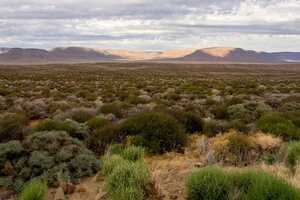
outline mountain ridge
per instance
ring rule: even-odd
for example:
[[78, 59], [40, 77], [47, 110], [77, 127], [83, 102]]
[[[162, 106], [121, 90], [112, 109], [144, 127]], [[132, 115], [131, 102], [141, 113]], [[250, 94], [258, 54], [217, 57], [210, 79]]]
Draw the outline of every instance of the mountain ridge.
[[215, 47], [199, 49], [187, 49], [163, 51], [136, 51], [112, 49], [89, 48], [83, 47], [59, 47], [49, 50], [34, 48], [0, 48], [0, 64], [11, 64], [34, 63], [52, 63], [59, 62], [59, 63], [78, 62], [127, 61], [138, 61], [184, 62], [207, 62], [218, 63], [220, 62], [266, 63], [300, 62], [300, 52], [261, 52], [250, 50], [245, 50], [241, 48], [223, 47]]

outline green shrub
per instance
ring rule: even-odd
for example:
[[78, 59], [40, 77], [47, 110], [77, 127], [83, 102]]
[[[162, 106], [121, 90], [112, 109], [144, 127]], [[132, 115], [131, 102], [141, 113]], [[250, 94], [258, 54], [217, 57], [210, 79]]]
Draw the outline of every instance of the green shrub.
[[283, 113], [283, 116], [288, 119], [292, 121], [299, 129], [300, 127], [300, 112], [287, 112]]
[[287, 144], [286, 154], [285, 159], [286, 164], [293, 170], [295, 170], [295, 166], [297, 165], [300, 160], [300, 142], [298, 141], [294, 141], [296, 142], [291, 142]]
[[104, 154], [105, 150], [113, 143], [117, 143], [122, 141], [123, 139], [123, 135], [120, 133], [119, 128], [117, 125], [112, 124], [108, 124], [100, 129], [97, 129], [92, 132], [89, 136], [87, 140], [87, 144], [88, 148], [98, 154]]
[[5, 113], [0, 115], [0, 142], [6, 142], [12, 140], [19, 140], [23, 138], [25, 123], [26, 123], [25, 116], [21, 114], [11, 113]]
[[188, 200], [229, 200], [229, 195], [231, 191], [232, 187], [232, 183], [229, 177], [221, 170], [217, 168], [211, 168], [207, 167], [209, 168], [204, 168], [200, 170], [198, 170], [189, 175], [188, 179], [187, 180], [187, 190]]
[[122, 111], [122, 105], [119, 103], [109, 103], [111, 104], [106, 104], [101, 107], [100, 110], [103, 114], [114, 114], [116, 117], [121, 118], [123, 116]]
[[280, 108], [281, 111], [284, 112], [300, 112], [300, 103], [296, 102], [295, 102], [291, 101], [293, 102], [287, 102], [283, 104]]
[[189, 200], [218, 200], [222, 199], [227, 200], [237, 199], [254, 200], [294, 200], [300, 198], [300, 194], [299, 190], [298, 190], [282, 179], [278, 177], [270, 175], [264, 172], [253, 171], [237, 172], [226, 172], [216, 168], [208, 167], [194, 172], [188, 177], [187, 184], [187, 192]]
[[3, 169], [4, 166], [7, 161], [15, 161], [15, 159], [19, 158], [24, 152], [25, 151], [22, 145], [19, 141], [10, 141], [6, 143], [0, 143], [0, 169]]
[[87, 121], [87, 123], [88, 127], [92, 130], [100, 129], [100, 128], [104, 127], [104, 126], [109, 124], [109, 121], [101, 117], [95, 116], [97, 117], [94, 117]]
[[146, 103], [146, 101], [144, 99], [134, 95], [129, 95], [126, 99], [125, 101], [129, 103], [130, 104], [135, 104], [133, 105], [142, 104]]
[[209, 136], [210, 137], [216, 136], [217, 134], [228, 131], [230, 127], [230, 124], [226, 122], [214, 120], [206, 120], [208, 121], [204, 121], [203, 131], [205, 135]]
[[300, 137], [300, 132], [298, 128], [293, 124], [293, 122], [285, 118], [279, 113], [267, 113], [260, 118], [257, 123], [257, 128], [263, 131], [264, 132], [274, 134], [274, 135], [283, 137], [285, 139], [299, 139]]
[[62, 174], [68, 176], [69, 181], [74, 181], [82, 177], [94, 175], [99, 170], [100, 166], [100, 162], [92, 152], [87, 149], [80, 141], [69, 136], [66, 132], [56, 131], [52, 131], [48, 132], [38, 132], [29, 136], [23, 141], [23, 145], [17, 141], [13, 141], [0, 145], [0, 164], [1, 169], [9, 166], [10, 172], [8, 174], [0, 172], [2, 176], [12, 178], [12, 182], [7, 186], [17, 190], [20, 185], [33, 178], [38, 177], [44, 177], [49, 185], [56, 185], [59, 181], [59, 179]]
[[150, 174], [147, 168], [143, 162], [124, 162], [118, 165], [114, 168], [112, 172], [107, 178], [107, 190], [112, 200], [143, 200], [145, 195], [145, 187], [150, 181]]
[[233, 120], [229, 122], [229, 124], [230, 128], [236, 130], [246, 133], [250, 131], [251, 130], [244, 121], [240, 120]]
[[183, 131], [183, 130], [178, 121], [173, 118], [173, 117], [166, 114], [160, 113], [142, 113], [135, 116], [129, 118], [121, 124], [121, 132], [127, 135], [139, 135], [143, 137], [143, 141], [142, 145], [147, 148], [150, 152], [157, 153], [163, 153], [167, 151], [174, 150], [180, 150], [184, 145], [186, 141], [186, 136]]
[[211, 111], [212, 113], [215, 117], [215, 119], [226, 119], [227, 117], [227, 109], [226, 105], [222, 104], [217, 105], [213, 106], [212, 110]]
[[190, 133], [201, 132], [203, 128], [203, 124], [202, 119], [195, 114], [191, 112], [186, 112], [182, 113], [175, 113], [175, 116], [181, 124], [183, 124], [185, 131], [185, 132]]
[[230, 106], [227, 109], [227, 114], [230, 120], [241, 120], [246, 122], [250, 122], [254, 120], [255, 120], [255, 116], [253, 112], [252, 112], [248, 109], [247, 108], [244, 104], [238, 104]]
[[90, 108], [75, 108], [71, 110], [67, 113], [70, 115], [71, 119], [72, 119], [80, 123], [83, 123], [94, 117], [96, 115], [96, 111]]
[[88, 128], [83, 124], [79, 124], [78, 122], [71, 120], [59, 121], [50, 119], [46, 119], [38, 123], [34, 128], [34, 132], [49, 131], [65, 131], [71, 136], [78, 139], [83, 140], [87, 137], [88, 133]]
[[18, 198], [18, 200], [44, 200], [48, 189], [46, 182], [39, 180], [34, 180], [32, 181], [26, 185], [24, 187]]
[[257, 200], [294, 200], [300, 198], [300, 194], [298, 190], [293, 187], [288, 183], [284, 180], [278, 177], [270, 175], [264, 172], [252, 171], [246, 171], [246, 172], [228, 175], [232, 177], [235, 188], [235, 191], [240, 191], [238, 192], [239, 196], [238, 199]]

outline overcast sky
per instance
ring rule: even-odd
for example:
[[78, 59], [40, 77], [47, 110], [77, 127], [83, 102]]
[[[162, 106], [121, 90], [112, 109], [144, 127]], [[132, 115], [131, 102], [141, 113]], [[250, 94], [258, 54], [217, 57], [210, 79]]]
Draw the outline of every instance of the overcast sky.
[[159, 50], [189, 48], [200, 48], [218, 46], [238, 47], [263, 51], [300, 51], [300, 0], [0, 0], [0, 47], [23, 47], [50, 48], [58, 46], [81, 46], [103, 48], [142, 50]]

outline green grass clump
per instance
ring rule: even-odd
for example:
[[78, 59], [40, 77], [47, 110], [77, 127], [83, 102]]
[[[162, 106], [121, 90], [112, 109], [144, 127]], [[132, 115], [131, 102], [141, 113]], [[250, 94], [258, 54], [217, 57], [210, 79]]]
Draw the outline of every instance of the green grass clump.
[[296, 142], [289, 142], [291, 143], [287, 144], [286, 157], [285, 161], [288, 166], [289, 166], [293, 171], [300, 160], [300, 142], [298, 141], [294, 141]]
[[140, 147], [130, 146], [126, 148], [125, 148], [121, 154], [122, 157], [127, 160], [134, 161], [138, 161], [143, 159], [144, 157], [144, 152], [145, 154], [144, 148]]
[[112, 200], [143, 200], [145, 196], [145, 189], [146, 185], [150, 182], [150, 174], [144, 162], [143, 158], [144, 154], [144, 150], [139, 147], [129, 146], [131, 147], [124, 148], [119, 145], [113, 145], [110, 149], [111, 151], [102, 158], [103, 165], [102, 168], [102, 172], [106, 177], [107, 186], [107, 190], [109, 195]]
[[283, 137], [285, 139], [299, 139], [300, 137], [300, 132], [298, 128], [294, 125], [292, 121], [287, 119], [284, 117], [279, 113], [267, 113], [260, 118], [257, 123], [257, 127], [264, 132], [272, 134]]
[[144, 189], [147, 183], [149, 183], [150, 175], [148, 170], [144, 163], [140, 162], [122, 162], [121, 164], [117, 165], [110, 175], [108, 176], [107, 181], [107, 189], [110, 196], [112, 200], [143, 200], [145, 195]]
[[18, 198], [18, 200], [44, 200], [48, 189], [47, 184], [47, 183], [37, 179], [32, 181], [26, 185], [24, 187]]
[[284, 180], [276, 176], [270, 175], [264, 172], [260, 172], [251, 170], [243, 172], [227, 172], [217, 168], [208, 167], [194, 172], [190, 175], [187, 181], [187, 191], [189, 200], [234, 200], [232, 199], [244, 200], [295, 200], [300, 198], [300, 192]]
[[128, 161], [121, 157], [122, 156], [117, 155], [113, 155], [109, 156], [110, 155], [106, 155], [102, 157], [102, 169], [101, 169], [103, 174], [106, 176], [110, 175], [112, 172], [116, 167], [116, 166], [121, 165]]
[[191, 200], [218, 200], [222, 199], [227, 200], [229, 196], [230, 190], [232, 187], [232, 183], [227, 175], [221, 170], [217, 168], [209, 168], [209, 167], [194, 172], [188, 177], [187, 182], [187, 189], [188, 199]]
[[[284, 180], [276, 176], [270, 175], [264, 172], [254, 171], [249, 170], [243, 173], [239, 173], [235, 175], [231, 175], [233, 179], [234, 185], [236, 189], [235, 190], [239, 191], [239, 198], [237, 199], [258, 200], [295, 200], [300, 198], [300, 192]], [[234, 193], [231, 195], [235, 195]]]

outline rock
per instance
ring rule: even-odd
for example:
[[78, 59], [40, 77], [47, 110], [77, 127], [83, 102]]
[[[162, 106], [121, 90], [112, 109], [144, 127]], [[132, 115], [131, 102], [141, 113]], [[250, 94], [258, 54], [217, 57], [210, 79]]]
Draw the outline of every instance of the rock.
[[63, 188], [61, 187], [59, 187], [56, 191], [55, 193], [54, 200], [66, 200], [66, 198], [64, 194]]

